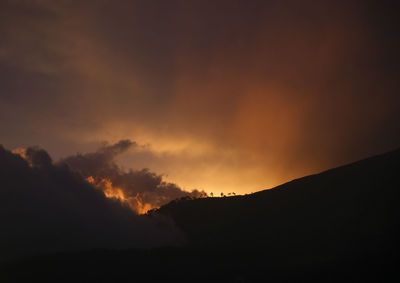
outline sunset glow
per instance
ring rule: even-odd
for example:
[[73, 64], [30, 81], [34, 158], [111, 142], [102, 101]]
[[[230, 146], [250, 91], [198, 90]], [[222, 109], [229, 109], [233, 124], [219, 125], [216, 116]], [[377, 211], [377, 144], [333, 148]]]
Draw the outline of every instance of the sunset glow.
[[188, 191], [196, 189], [216, 194], [234, 192], [243, 194], [274, 186], [300, 176], [317, 172], [393, 148], [398, 144], [399, 97], [396, 90], [397, 77], [394, 73], [396, 45], [387, 43], [378, 29], [369, 28], [378, 21], [386, 33], [392, 25], [383, 18], [374, 18], [369, 14], [375, 9], [355, 2], [321, 1], [293, 1], [287, 5], [278, 1], [256, 1], [250, 5], [219, 0], [213, 3], [198, 1], [178, 1], [157, 5], [140, 1], [103, 1], [92, 5], [90, 0], [73, 4], [69, 1], [46, 1], [7, 1], [2, 10], [2, 41], [0, 49], [4, 94], [0, 101], [1, 118], [0, 125], [4, 134], [2, 142], [10, 148], [38, 145], [48, 150], [55, 160], [80, 152], [91, 152], [105, 143], [113, 144], [125, 138], [134, 141], [140, 146], [118, 157], [118, 164], [127, 169], [140, 170], [146, 167]]
[[378, 0], [0, 0], [0, 224], [0, 282], [131, 282], [298, 282], [400, 282], [397, 262], [400, 252], [400, 180], [399, 176], [400, 152], [400, 1]]

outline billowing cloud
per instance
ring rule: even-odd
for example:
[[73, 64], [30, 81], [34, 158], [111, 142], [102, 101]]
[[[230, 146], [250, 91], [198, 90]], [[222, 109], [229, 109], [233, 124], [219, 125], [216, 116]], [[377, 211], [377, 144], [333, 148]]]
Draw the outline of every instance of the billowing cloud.
[[[115, 198], [107, 198], [102, 191], [96, 188], [85, 180], [77, 173], [72, 171], [64, 164], [54, 164], [46, 151], [36, 148], [28, 148], [25, 153], [27, 160], [7, 150], [0, 146], [0, 221], [1, 225], [0, 240], [0, 260], [35, 254], [54, 252], [102, 248], [116, 249], [125, 248], [146, 248], [165, 245], [173, 245], [181, 243], [183, 237], [180, 233], [168, 219], [138, 216], [126, 204]], [[117, 147], [110, 147], [106, 151], [116, 153], [127, 145], [122, 142]]]
[[137, 143], [127, 140], [122, 140], [115, 144], [102, 147], [94, 153], [79, 154], [62, 159], [58, 164], [67, 164], [72, 170], [80, 173], [83, 177], [96, 186], [104, 191], [107, 196], [118, 198], [128, 203], [133, 210], [139, 213], [143, 213], [150, 209], [159, 207], [173, 200], [187, 196], [195, 198], [202, 197], [208, 195], [203, 191], [193, 190], [190, 192], [183, 190], [175, 184], [164, 181], [162, 176], [152, 172], [147, 168], [139, 170], [130, 170], [125, 172], [116, 164], [115, 159], [118, 155], [126, 151], [130, 148], [137, 147]]

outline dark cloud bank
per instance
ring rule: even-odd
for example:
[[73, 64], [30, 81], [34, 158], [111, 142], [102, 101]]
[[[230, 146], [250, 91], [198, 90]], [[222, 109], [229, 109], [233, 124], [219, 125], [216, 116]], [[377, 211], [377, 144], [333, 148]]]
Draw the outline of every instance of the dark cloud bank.
[[[69, 157], [57, 163], [53, 163], [47, 152], [37, 148], [27, 148], [24, 158], [7, 150], [0, 144], [0, 222], [2, 226], [0, 234], [0, 260], [41, 253], [101, 248], [144, 248], [182, 243], [182, 236], [170, 220], [137, 215], [128, 204], [114, 198], [107, 198], [102, 191], [86, 181], [82, 176], [92, 175], [94, 178], [107, 177], [126, 190], [127, 195], [132, 194], [144, 193], [146, 199], [157, 205], [186, 193], [175, 185], [162, 182], [162, 177], [146, 170], [123, 173], [113, 161], [113, 157], [136, 144], [129, 141], [122, 141], [114, 145], [105, 147], [94, 153]], [[161, 191], [158, 200], [156, 190]]]

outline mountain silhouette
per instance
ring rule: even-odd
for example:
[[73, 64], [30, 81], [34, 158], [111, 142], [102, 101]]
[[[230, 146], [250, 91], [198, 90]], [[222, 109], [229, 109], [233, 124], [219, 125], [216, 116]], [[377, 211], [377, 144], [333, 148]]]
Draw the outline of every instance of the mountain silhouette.
[[327, 260], [353, 253], [374, 253], [391, 249], [397, 240], [397, 230], [399, 222], [400, 178], [400, 149], [317, 174], [297, 179], [274, 188], [247, 195], [231, 197], [198, 199], [187, 201], [174, 201], [160, 208], [157, 212], [172, 217], [180, 228], [186, 233], [191, 244], [197, 246], [229, 246], [234, 245], [248, 249], [261, 247], [277, 254], [284, 252], [285, 258], [289, 256], [302, 261], [311, 256], [317, 260]]
[[187, 245], [183, 247], [170, 247], [144, 250], [136, 249], [121, 251], [100, 251], [57, 254], [30, 258], [18, 261], [3, 263], [0, 270], [6, 281], [21, 280], [36, 278], [59, 281], [65, 280], [91, 279], [117, 281], [131, 279], [137, 282], [171, 280], [177, 282], [335, 282], [339, 281], [360, 282], [398, 282], [397, 262], [399, 251], [399, 243], [400, 149], [316, 174], [297, 179], [274, 188], [243, 196], [176, 200], [149, 213], [148, 218], [158, 214], [170, 216], [187, 237]]

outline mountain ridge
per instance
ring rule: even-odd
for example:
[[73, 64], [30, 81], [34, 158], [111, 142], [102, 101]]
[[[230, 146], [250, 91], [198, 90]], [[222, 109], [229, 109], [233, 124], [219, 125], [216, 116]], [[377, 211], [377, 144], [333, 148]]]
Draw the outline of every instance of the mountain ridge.
[[315, 174], [296, 179], [273, 188], [247, 195], [221, 198], [211, 198], [172, 202], [160, 208], [156, 212], [173, 218], [179, 228], [185, 232], [193, 246], [233, 246], [244, 248], [265, 249], [277, 255], [281, 253], [299, 255], [301, 259], [318, 258], [322, 260], [330, 260], [346, 256], [387, 252], [396, 244], [397, 228], [399, 193], [400, 184], [398, 176], [400, 160], [400, 148], [383, 154], [377, 155]]

